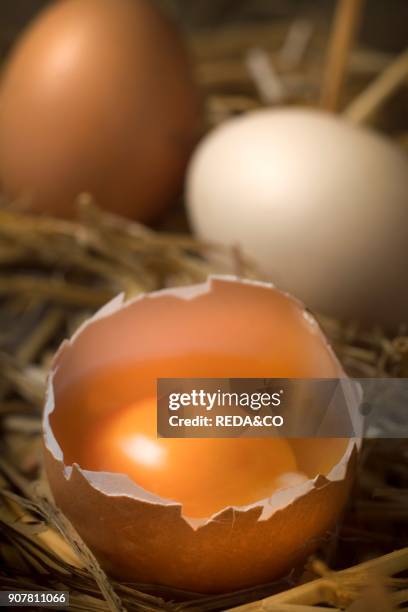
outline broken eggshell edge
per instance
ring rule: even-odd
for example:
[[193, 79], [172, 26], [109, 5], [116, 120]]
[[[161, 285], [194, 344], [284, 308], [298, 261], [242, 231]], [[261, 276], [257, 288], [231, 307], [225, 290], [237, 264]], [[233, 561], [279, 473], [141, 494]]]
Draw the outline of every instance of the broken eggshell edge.
[[[63, 452], [55, 437], [50, 422], [50, 416], [55, 409], [54, 392], [54, 378], [63, 355], [74, 343], [85, 328], [144, 299], [156, 299], [166, 295], [188, 300], [214, 290], [218, 283], [237, 282], [254, 286], [277, 289], [270, 283], [243, 279], [231, 276], [212, 276], [203, 284], [165, 289], [149, 294], [142, 294], [126, 302], [123, 294], [117, 296], [79, 327], [71, 339], [63, 342], [56, 354], [48, 380], [46, 400], [43, 417], [43, 427], [46, 470], [55, 499], [108, 572], [122, 579], [162, 584], [198, 592], [221, 592], [244, 588], [278, 577], [302, 560], [316, 548], [317, 542], [308, 540], [308, 523], [321, 524], [321, 533], [331, 529], [348, 497], [356, 466], [361, 438], [351, 438], [342, 457], [327, 475], [318, 474], [315, 478], [276, 492], [271, 497], [243, 506], [228, 507], [207, 518], [193, 519], [183, 515], [181, 504], [158, 496], [140, 487], [125, 474], [84, 470], [77, 463], [65, 466]], [[235, 531], [234, 545], [245, 551], [246, 557], [251, 553], [248, 567], [232, 568], [230, 557], [222, 558], [226, 539]], [[262, 558], [261, 550], [266, 537], [273, 537], [286, 529], [286, 554], [280, 549], [269, 562]], [[162, 554], [156, 552], [150, 561], [146, 544], [139, 546], [144, 550], [135, 550], [134, 540], [140, 540], [140, 534], [154, 533], [156, 529], [158, 538], [148, 537], [147, 546], [163, 547]], [[353, 404], [349, 415], [360, 432], [362, 419]], [[177, 553], [178, 545], [182, 547], [183, 558], [190, 558], [191, 572], [185, 567]], [[293, 531], [299, 534], [291, 536], [287, 526], [300, 521]], [[123, 548], [118, 541], [116, 529], [123, 533]], [[303, 303], [284, 292], [280, 292], [291, 298], [304, 310]], [[116, 535], [110, 537], [109, 521], [116, 526], [113, 530]], [[338, 361], [323, 334], [319, 329], [322, 339]], [[124, 521], [123, 529], [116, 523]], [[98, 528], [103, 542], [99, 543]]]

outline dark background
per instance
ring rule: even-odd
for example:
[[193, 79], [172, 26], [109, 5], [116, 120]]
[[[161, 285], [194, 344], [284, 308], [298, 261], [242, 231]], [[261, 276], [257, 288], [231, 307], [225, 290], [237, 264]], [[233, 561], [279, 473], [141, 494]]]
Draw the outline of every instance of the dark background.
[[[334, 0], [151, 0], [161, 3], [179, 20], [188, 28], [207, 28], [243, 22], [276, 19], [286, 19], [292, 15], [316, 18], [329, 23], [335, 6]], [[387, 51], [398, 51], [408, 44], [408, 0], [366, 0], [360, 34], [360, 42]], [[0, 54], [4, 56], [23, 27], [39, 10], [51, 2], [51, 0], [2, 0], [0, 11]]]

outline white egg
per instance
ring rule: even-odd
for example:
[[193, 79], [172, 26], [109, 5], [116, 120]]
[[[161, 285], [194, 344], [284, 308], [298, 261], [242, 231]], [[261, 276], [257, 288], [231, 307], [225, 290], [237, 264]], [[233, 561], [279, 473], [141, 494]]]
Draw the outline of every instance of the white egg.
[[392, 328], [408, 320], [408, 162], [404, 153], [385, 138], [370, 130], [354, 126], [342, 119], [322, 112], [295, 108], [291, 109], [257, 111], [229, 121], [209, 134], [197, 149], [189, 168], [187, 180], [187, 196], [190, 219], [197, 236], [207, 241], [240, 246], [277, 285], [303, 300], [313, 310], [345, 319], [355, 319], [365, 324], [378, 323]]

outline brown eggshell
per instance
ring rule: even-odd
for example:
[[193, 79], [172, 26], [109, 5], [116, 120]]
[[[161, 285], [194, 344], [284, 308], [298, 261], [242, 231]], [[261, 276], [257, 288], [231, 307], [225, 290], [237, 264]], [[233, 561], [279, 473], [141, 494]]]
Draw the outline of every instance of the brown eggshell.
[[155, 219], [175, 197], [181, 187], [185, 166], [200, 129], [200, 107], [185, 49], [173, 27], [148, 0], [60, 0], [43, 12], [25, 33], [12, 54], [2, 79], [0, 94], [0, 179], [7, 196], [12, 199], [18, 198], [32, 211], [70, 217], [75, 213], [74, 201], [81, 192], [90, 192], [100, 206], [110, 211], [144, 221]]
[[[247, 506], [227, 508], [206, 519], [192, 519], [183, 515], [182, 506], [175, 501], [165, 500], [141, 488], [125, 475], [84, 470], [73, 460], [71, 465], [64, 465], [64, 395], [79, 377], [85, 377], [104, 365], [125, 361], [135, 357], [159, 355], [173, 344], [176, 334], [180, 351], [214, 341], [221, 333], [220, 324], [225, 328], [224, 314], [228, 312], [233, 323], [218, 344], [231, 343], [233, 350], [257, 348], [262, 353], [261, 339], [267, 344], [274, 335], [273, 310], [285, 305], [284, 316], [298, 318], [298, 335], [321, 347], [319, 362], [312, 366], [308, 376], [345, 376], [313, 318], [305, 315], [302, 305], [269, 285], [220, 276], [203, 285], [167, 290], [139, 297], [125, 304], [120, 296], [105, 307], [79, 330], [70, 341], [64, 342], [55, 359], [53, 371], [49, 379], [47, 402], [44, 413], [44, 437], [46, 470], [56, 502], [70, 519], [108, 573], [122, 580], [161, 584], [197, 592], [216, 593], [235, 590], [270, 581], [283, 575], [305, 559], [334, 525], [347, 500], [357, 459], [358, 441], [339, 439], [304, 439], [293, 442], [299, 465], [311, 478]], [[232, 334], [239, 317], [252, 323], [242, 327], [242, 334]], [[71, 425], [80, 434], [80, 421]], [[153, 323], [159, 312], [163, 315]]]

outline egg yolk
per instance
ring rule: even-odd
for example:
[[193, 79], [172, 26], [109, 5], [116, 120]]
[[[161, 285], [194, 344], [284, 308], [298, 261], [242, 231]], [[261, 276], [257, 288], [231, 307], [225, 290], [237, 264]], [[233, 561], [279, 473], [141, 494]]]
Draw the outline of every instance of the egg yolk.
[[246, 505], [271, 496], [274, 491], [285, 486], [289, 477], [298, 471], [294, 452], [286, 440], [277, 438], [181, 439], [157, 438], [156, 429], [156, 398], [148, 398], [118, 410], [105, 419], [99, 426], [98, 435], [94, 435], [87, 446], [84, 462], [88, 469], [124, 473], [145, 490], [182, 504], [184, 515], [193, 518], [205, 518], [231, 505]]

